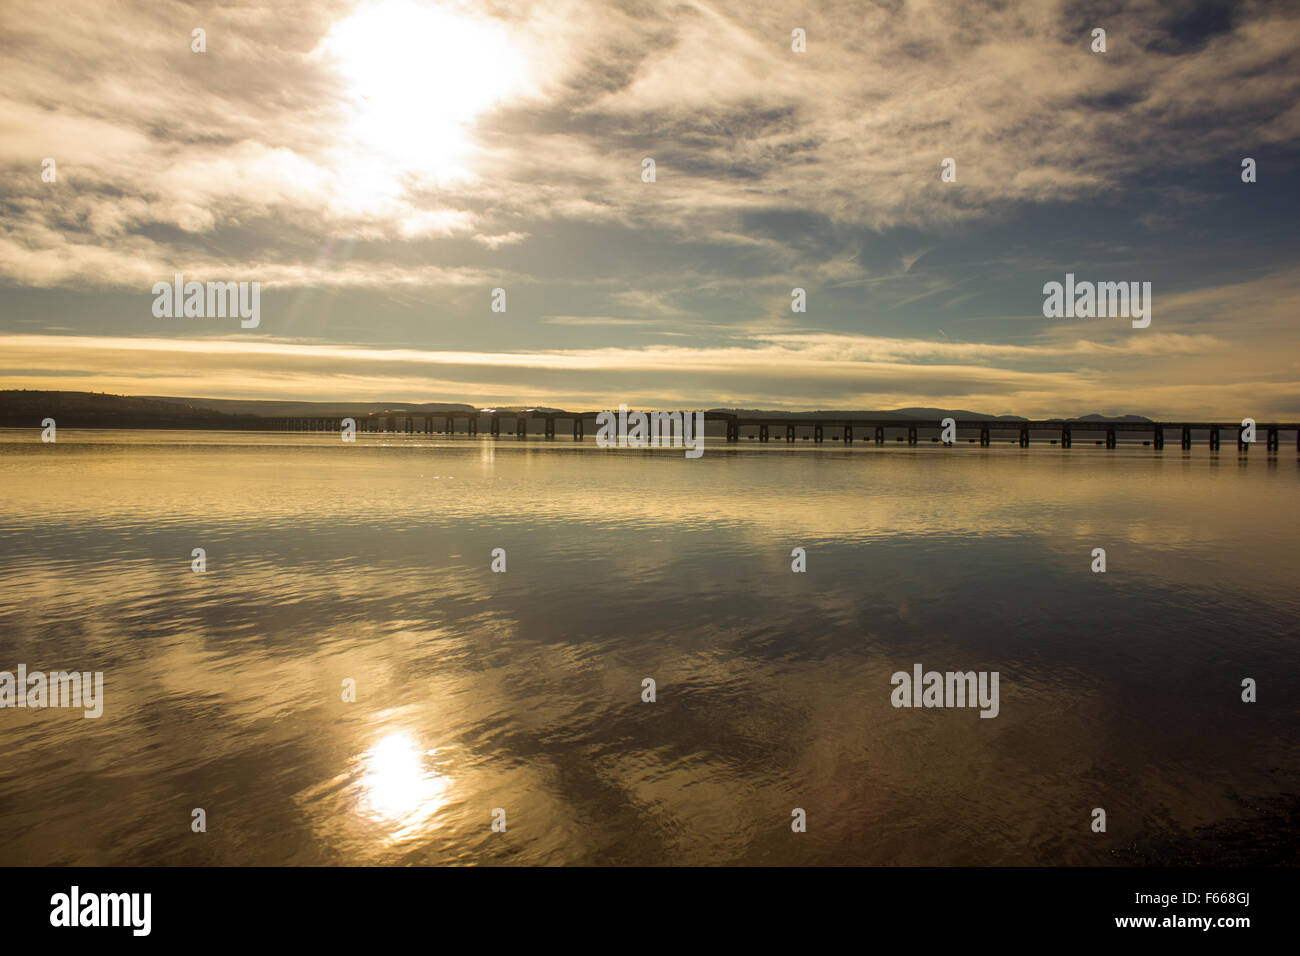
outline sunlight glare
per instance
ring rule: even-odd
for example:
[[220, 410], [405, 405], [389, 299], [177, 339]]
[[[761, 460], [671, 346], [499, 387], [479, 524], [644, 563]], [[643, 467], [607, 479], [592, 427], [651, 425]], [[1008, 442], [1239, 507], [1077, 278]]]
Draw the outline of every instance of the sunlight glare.
[[348, 82], [351, 147], [362, 147], [383, 162], [404, 171], [441, 179], [467, 174], [464, 164], [472, 150], [470, 131], [475, 118], [525, 85], [529, 73], [523, 49], [500, 24], [451, 5], [427, 6], [404, 0], [384, 0], [364, 5], [332, 27], [322, 44], [323, 52], [335, 61], [338, 72]]
[[418, 830], [443, 804], [448, 785], [448, 778], [426, 769], [422, 755], [411, 737], [403, 733], [392, 733], [380, 740], [364, 757], [361, 785], [363, 792], [363, 806], [368, 815], [396, 827], [400, 834]]

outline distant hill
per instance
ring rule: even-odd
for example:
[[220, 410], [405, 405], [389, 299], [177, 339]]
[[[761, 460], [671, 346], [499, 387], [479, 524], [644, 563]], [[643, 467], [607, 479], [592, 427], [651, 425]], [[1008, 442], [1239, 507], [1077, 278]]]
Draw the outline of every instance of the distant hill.
[[328, 402], [186, 398], [158, 396], [148, 396], [143, 400], [182, 404], [188, 407], [207, 409], [227, 414], [242, 414], [266, 417], [329, 417], [363, 413], [404, 412], [433, 413], [452, 411], [463, 413], [475, 410], [476, 406], [460, 403], [355, 402]]
[[978, 420], [1018, 422], [1028, 420], [1021, 416], [1002, 415], [996, 416], [963, 410], [949, 410], [934, 408], [920, 408], [913, 407], [898, 410], [899, 414], [911, 417], [926, 419], [949, 417], [960, 420]]
[[792, 412], [729, 408], [713, 408], [710, 412], [779, 418], [788, 417], [838, 419], [853, 417], [906, 420], [913, 419], [927, 420], [948, 417], [964, 421], [999, 421], [1018, 422], [1026, 419], [1016, 416], [996, 416], [968, 411], [917, 407], [893, 410], [825, 410]]
[[[43, 418], [52, 417], [64, 427], [142, 428], [224, 428], [233, 429], [266, 427], [266, 419], [286, 417], [341, 417], [374, 413], [413, 414], [470, 413], [482, 407], [464, 403], [356, 402], [319, 402], [193, 398], [154, 396], [133, 397], [91, 392], [26, 390], [0, 390], [0, 427], [39, 427]], [[772, 418], [837, 419], [852, 417], [907, 420], [936, 420], [951, 416], [960, 421], [1021, 422], [1025, 418], [1006, 415], [997, 416], [963, 410], [915, 407], [886, 411], [823, 410], [798, 412], [714, 407], [708, 412]], [[1150, 422], [1148, 418], [1132, 415], [1109, 417], [1091, 414], [1071, 420], [1102, 422]], [[514, 405], [493, 407], [505, 414], [529, 410], [546, 413], [564, 413], [563, 409]], [[595, 408], [576, 408], [571, 411], [591, 411]]]
[[1109, 417], [1096, 414], [1089, 414], [1074, 420], [1085, 421], [1118, 422], [1127, 422], [1148, 423], [1153, 421], [1147, 417], [1134, 415], [1112, 416]]
[[[807, 412], [770, 411], [764, 410], [729, 408], [712, 408], [709, 412], [780, 418], [787, 417], [837, 419], [852, 417], [906, 420], [910, 419], [935, 420], [951, 417], [959, 421], [1021, 422], [1029, 420], [1022, 416], [1006, 415], [993, 415], [965, 410], [922, 407], [910, 407], [896, 410], [822, 410]], [[1070, 421], [1125, 422], [1149, 422], [1153, 420], [1142, 416], [1130, 415], [1106, 417], [1094, 413], [1085, 416], [1071, 417]], [[1052, 421], [1064, 421], [1064, 418], [1053, 418]]]
[[40, 427], [44, 418], [53, 418], [59, 427], [69, 428], [231, 428], [258, 427], [258, 416], [226, 414], [209, 409], [191, 406], [179, 401], [120, 396], [90, 392], [23, 390], [0, 391], [0, 427]]

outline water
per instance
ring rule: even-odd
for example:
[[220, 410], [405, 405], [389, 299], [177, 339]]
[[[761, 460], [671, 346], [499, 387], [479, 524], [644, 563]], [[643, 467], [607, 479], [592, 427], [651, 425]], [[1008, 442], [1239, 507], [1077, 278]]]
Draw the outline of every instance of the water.
[[[1296, 455], [1195, 449], [927, 446], [714, 444], [694, 462], [677, 451], [613, 451], [588, 443], [363, 435], [351, 446], [330, 435], [60, 430], [57, 445], [41, 444], [38, 431], [0, 431], [0, 669], [104, 671], [104, 717], [51, 709], [0, 709], [0, 864], [164, 864], [579, 863], [1092, 864], [1116, 862], [1222, 862], [1279, 840], [1277, 820], [1293, 819], [1298, 780]], [[925, 669], [999, 671], [1001, 713], [891, 707], [892, 672]], [[1241, 678], [1257, 679], [1259, 703], [1241, 702]], [[807, 574], [790, 572], [792, 548], [807, 549]], [[1107, 810], [1107, 833], [1090, 831], [1093, 807]], [[507, 573], [489, 571], [493, 548], [506, 549]], [[791, 833], [792, 809], [807, 810], [807, 833]], [[1107, 573], [1090, 572], [1095, 547], [1107, 549]], [[194, 547], [206, 549], [207, 573], [190, 571]], [[192, 809], [206, 810], [207, 833], [191, 832]], [[644, 677], [657, 681], [657, 702], [641, 702]], [[491, 831], [494, 808], [506, 810], [507, 832]], [[356, 702], [341, 700], [347, 678], [356, 681]]]

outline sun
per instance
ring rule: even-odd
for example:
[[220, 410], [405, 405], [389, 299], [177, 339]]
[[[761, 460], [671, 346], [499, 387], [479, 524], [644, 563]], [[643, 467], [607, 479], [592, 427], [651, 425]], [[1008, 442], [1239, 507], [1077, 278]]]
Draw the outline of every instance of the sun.
[[437, 180], [466, 175], [474, 149], [471, 139], [473, 123], [481, 114], [527, 87], [530, 72], [525, 49], [501, 23], [454, 4], [428, 5], [402, 0], [381, 0], [364, 4], [331, 28], [318, 49], [347, 84], [347, 150], [398, 172]]

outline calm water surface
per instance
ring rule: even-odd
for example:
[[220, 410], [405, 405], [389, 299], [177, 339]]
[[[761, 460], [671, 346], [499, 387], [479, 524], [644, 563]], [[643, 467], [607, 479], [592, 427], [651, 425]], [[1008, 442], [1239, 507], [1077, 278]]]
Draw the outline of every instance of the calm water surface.
[[[325, 435], [60, 430], [58, 444], [42, 445], [35, 429], [0, 431], [0, 669], [104, 671], [106, 708], [98, 721], [69, 710], [0, 709], [0, 864], [583, 863], [1081, 864], [1226, 859], [1238, 834], [1265, 835], [1300, 793], [1296, 454], [1174, 448], [857, 446], [712, 445], [699, 461], [673, 452], [599, 450], [591, 443], [363, 435], [351, 446]], [[1001, 715], [980, 720], [975, 709], [893, 709], [889, 675], [918, 663], [937, 670], [998, 670]], [[1259, 681], [1259, 703], [1240, 702], [1242, 677]], [[793, 547], [807, 548], [807, 574], [790, 573]], [[1091, 808], [1107, 809], [1108, 832], [1090, 832]], [[808, 833], [790, 832], [792, 808], [807, 810]], [[507, 550], [507, 573], [490, 573], [491, 549]], [[1090, 572], [1094, 547], [1107, 549], [1107, 574]], [[190, 571], [194, 547], [207, 549], [207, 573]], [[657, 681], [658, 702], [641, 702], [642, 678]], [[194, 807], [207, 811], [207, 833], [190, 832]], [[507, 833], [491, 832], [492, 809], [506, 809]], [[356, 680], [357, 702], [342, 702], [344, 679]]]

